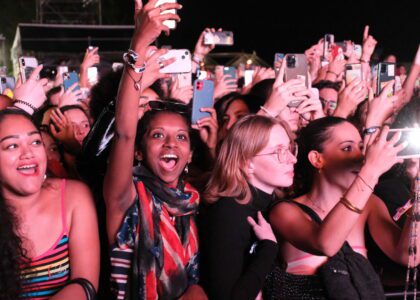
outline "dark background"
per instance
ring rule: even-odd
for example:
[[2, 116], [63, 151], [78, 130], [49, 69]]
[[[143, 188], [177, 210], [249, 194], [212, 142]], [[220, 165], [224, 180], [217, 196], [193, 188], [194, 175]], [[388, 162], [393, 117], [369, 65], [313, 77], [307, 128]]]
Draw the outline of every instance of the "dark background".
[[[370, 32], [378, 41], [377, 49], [380, 55], [391, 53], [396, 54], [399, 61], [412, 61], [419, 43], [420, 13], [420, 5], [418, 0], [389, 2], [381, 1], [367, 1], [363, 2], [346, 0], [336, 1], [319, 1], [307, 0], [303, 1], [231, 0], [178, 0], [184, 7], [179, 13], [182, 20], [170, 37], [161, 39], [161, 44], [170, 44], [175, 48], [188, 48], [192, 49], [199, 34], [206, 26], [219, 27], [233, 31], [235, 35], [235, 47], [219, 47], [214, 51], [244, 51], [251, 52], [255, 50], [260, 57], [271, 63], [275, 52], [302, 52], [314, 43], [326, 33], [334, 33], [337, 41], [351, 39], [357, 43], [361, 43], [364, 25], [369, 24], [371, 28]], [[10, 47], [13, 40], [17, 23], [22, 22], [32, 22], [35, 18], [35, 0], [0, 0], [0, 32], [6, 35]], [[132, 24], [133, 16], [133, 0], [102, 0], [103, 16], [103, 24]]]

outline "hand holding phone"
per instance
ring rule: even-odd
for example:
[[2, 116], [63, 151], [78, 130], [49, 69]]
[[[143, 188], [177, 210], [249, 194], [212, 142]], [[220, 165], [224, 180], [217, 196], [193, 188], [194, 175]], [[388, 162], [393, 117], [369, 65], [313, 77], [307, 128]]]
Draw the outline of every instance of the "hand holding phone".
[[[392, 81], [395, 80], [395, 64], [393, 63], [380, 63], [377, 70], [376, 95], [379, 95], [387, 84]], [[395, 89], [393, 88], [388, 95], [388, 97], [392, 97], [395, 93]]]
[[[174, 20], [165, 20], [164, 22], [163, 20], [163, 25], [167, 26], [169, 29], [174, 30], [176, 27], [176, 21]], [[168, 3], [177, 3], [177, 0], [158, 0], [155, 7], [159, 7], [163, 4]], [[167, 10], [161, 10], [161, 15], [166, 14], [177, 14], [176, 9], [171, 9]]]
[[407, 146], [399, 152], [398, 152], [397, 156], [404, 159], [413, 158], [420, 158], [420, 128], [402, 128], [398, 129], [390, 129], [386, 140], [390, 140], [395, 134], [399, 134], [400, 136], [398, 144], [404, 143]]
[[188, 73], [192, 71], [191, 56], [190, 51], [186, 49], [172, 49], [167, 52], [167, 53], [163, 55], [159, 58], [161, 61], [166, 60], [168, 60], [172, 58], [175, 58], [175, 62], [169, 65], [168, 65], [160, 70], [161, 73], [169, 74], [176, 73]]
[[[36, 58], [34, 57], [21, 57], [19, 58], [19, 62], [20, 74], [22, 83], [24, 83], [29, 79], [31, 75], [38, 66], [38, 62]], [[39, 78], [39, 74], [37, 78], [38, 80]]]
[[232, 31], [217, 31], [215, 32], [209, 32], [205, 33], [204, 38], [204, 44], [207, 45], [218, 45], [231, 46], [234, 44], [233, 33]]

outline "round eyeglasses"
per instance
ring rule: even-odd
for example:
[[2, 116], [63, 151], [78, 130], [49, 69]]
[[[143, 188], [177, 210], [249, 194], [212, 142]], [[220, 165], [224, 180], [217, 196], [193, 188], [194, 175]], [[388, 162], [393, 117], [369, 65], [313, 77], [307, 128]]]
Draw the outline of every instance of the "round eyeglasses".
[[298, 154], [298, 145], [296, 144], [294, 144], [289, 147], [281, 147], [277, 148], [274, 152], [258, 154], [254, 156], [258, 156], [273, 155], [275, 154], [277, 158], [280, 163], [288, 163], [291, 155], [296, 158]]

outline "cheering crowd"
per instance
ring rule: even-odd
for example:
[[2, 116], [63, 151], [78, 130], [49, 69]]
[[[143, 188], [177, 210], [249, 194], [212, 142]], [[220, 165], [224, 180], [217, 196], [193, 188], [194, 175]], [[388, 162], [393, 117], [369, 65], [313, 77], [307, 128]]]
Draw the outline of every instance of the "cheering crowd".
[[[192, 77], [187, 84], [180, 77], [162, 70], [177, 63], [175, 58], [165, 58], [168, 50], [152, 46], [161, 33], [171, 34], [166, 21], [181, 21], [175, 10], [183, 9], [181, 4], [136, 0], [135, 28], [130, 47], [121, 60], [124, 66], [103, 75], [96, 84], [89, 81], [88, 69], [100, 62], [98, 49], [87, 49], [76, 82], [66, 87], [60, 72], [53, 80], [39, 77], [43, 66], [38, 66], [24, 82], [19, 78], [12, 93], [0, 97], [0, 299], [291, 299], [385, 299], [384, 286], [404, 286], [406, 267], [415, 268], [420, 260], [415, 250], [420, 243], [410, 235], [410, 227], [419, 219], [414, 207], [416, 177], [419, 171], [419, 157], [404, 158], [398, 154], [408, 146], [399, 134], [390, 134], [390, 128], [414, 127], [420, 115], [416, 86], [420, 71], [420, 47], [408, 72], [404, 67], [396, 68], [397, 76], [380, 87], [371, 61], [377, 42], [366, 25], [359, 54], [353, 42], [348, 40], [341, 56], [326, 46], [327, 40], [322, 39], [299, 56], [307, 61], [307, 76], [288, 76], [289, 56], [277, 60], [271, 69], [246, 65], [253, 73], [250, 82], [240, 82], [246, 70], [235, 69], [235, 76], [224, 75], [223, 68], [208, 69], [204, 59], [216, 46], [204, 42], [206, 34], [222, 32], [208, 27], [200, 35], [191, 56]], [[208, 85], [215, 87], [210, 91], [213, 105], [196, 108], [200, 100], [198, 93]], [[361, 77], [346, 77], [347, 66], [359, 64]], [[383, 59], [391, 64], [397, 62], [394, 55]]]

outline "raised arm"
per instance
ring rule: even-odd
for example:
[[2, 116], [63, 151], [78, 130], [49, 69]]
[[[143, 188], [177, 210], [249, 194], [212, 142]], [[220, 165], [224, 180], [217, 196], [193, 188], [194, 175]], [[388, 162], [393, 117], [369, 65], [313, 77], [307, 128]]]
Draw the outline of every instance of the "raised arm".
[[303, 251], [319, 255], [333, 256], [337, 253], [361, 216], [366, 217], [368, 211], [365, 207], [371, 195], [380, 175], [387, 171], [391, 166], [398, 162], [403, 161], [395, 156], [405, 145], [396, 146], [399, 136], [394, 137], [389, 141], [385, 140], [390, 129], [384, 128], [380, 135], [379, 139], [369, 148], [366, 156], [366, 160], [357, 177], [342, 198], [334, 207], [323, 221], [321, 225], [316, 224], [304, 216], [303, 212], [293, 204], [283, 203], [276, 206], [270, 214], [270, 221], [275, 232], [282, 238]]
[[403, 88], [405, 92], [404, 104], [410, 101], [413, 95], [415, 83], [420, 71], [420, 46], [419, 46], [413, 63], [411, 67], [410, 72], [403, 85]]
[[135, 195], [135, 189], [132, 179], [132, 170], [135, 147], [135, 140], [139, 109], [145, 110], [143, 104], [139, 102], [141, 92], [158, 79], [167, 76], [159, 72], [159, 68], [173, 62], [169, 61], [158, 62], [158, 58], [165, 53], [165, 50], [156, 50], [148, 46], [159, 36], [162, 31], [169, 32], [169, 28], [163, 25], [163, 21], [170, 19], [179, 20], [177, 14], [159, 14], [164, 10], [181, 8], [180, 4], [168, 3], [164, 4], [159, 7], [155, 7], [157, 0], [151, 0], [143, 8], [140, 0], [136, 4], [136, 27], [132, 41], [131, 48], [138, 56], [135, 66], [139, 68], [145, 65], [145, 70], [141, 73], [136, 73], [132, 67], [126, 65], [123, 72], [116, 100], [115, 123], [115, 135], [109, 158], [109, 163], [104, 181], [104, 197], [107, 208], [107, 215], [108, 236], [111, 244], [115, 238], [115, 235], [126, 211], [134, 201]]

